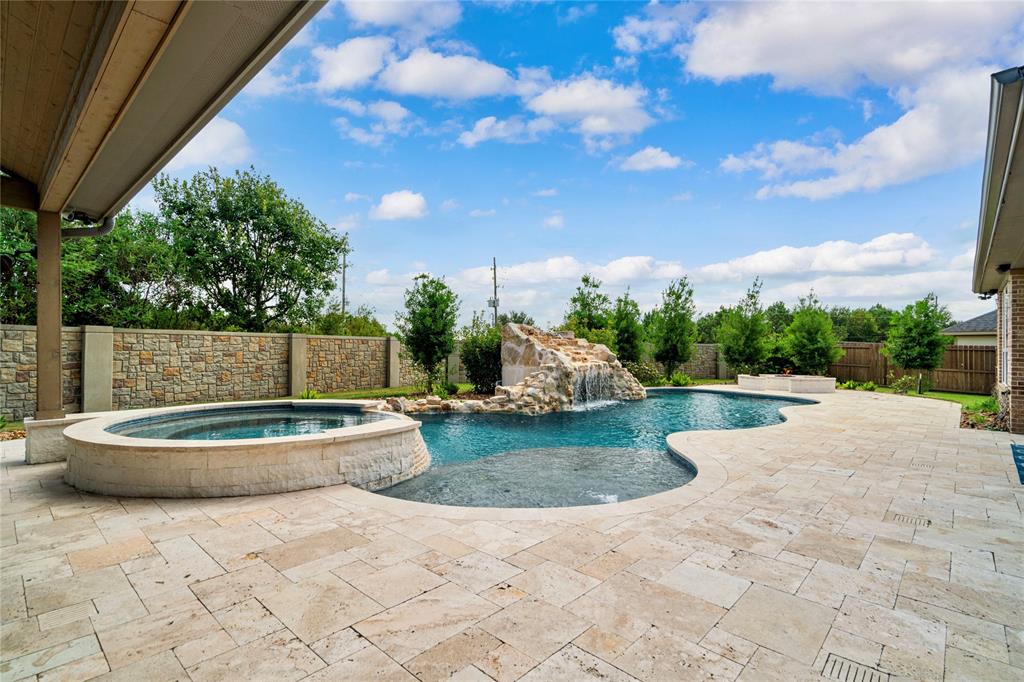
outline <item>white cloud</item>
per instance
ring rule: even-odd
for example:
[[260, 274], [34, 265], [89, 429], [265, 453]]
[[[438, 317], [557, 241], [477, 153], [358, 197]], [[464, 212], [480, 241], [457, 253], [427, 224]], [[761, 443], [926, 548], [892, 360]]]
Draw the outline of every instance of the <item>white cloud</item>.
[[397, 102], [381, 100], [364, 105], [353, 100], [344, 100], [337, 102], [349, 111], [358, 112], [373, 119], [368, 125], [355, 125], [348, 118], [342, 117], [335, 119], [335, 124], [345, 136], [359, 143], [378, 146], [384, 143], [389, 136], [405, 136], [411, 131], [415, 118], [410, 111]]
[[375, 285], [385, 285], [391, 282], [390, 274], [388, 269], [384, 268], [368, 272], [365, 279], [368, 284]]
[[718, 263], [702, 266], [694, 271], [694, 280], [707, 282], [748, 280], [756, 276], [764, 277], [775, 276], [798, 278], [809, 273], [857, 273], [882, 270], [904, 270], [922, 266], [932, 261], [936, 254], [926, 241], [914, 233], [888, 233], [865, 242], [829, 241], [806, 247], [783, 246]]
[[345, 0], [344, 6], [347, 13], [356, 25], [362, 27], [396, 28], [407, 40], [418, 41], [455, 25], [461, 19], [461, 8], [459, 3], [454, 1], [362, 1]]
[[471, 148], [484, 141], [495, 140], [510, 143], [522, 143], [533, 142], [543, 133], [552, 130], [555, 126], [554, 122], [546, 118], [535, 118], [525, 122], [521, 117], [515, 116], [502, 120], [492, 116], [488, 116], [477, 121], [471, 130], [463, 131], [456, 140], [465, 147]]
[[949, 267], [955, 269], [973, 269], [976, 251], [976, 245], [972, 242], [960, 253], [950, 260]]
[[372, 198], [366, 195], [353, 192], [349, 192], [344, 195], [344, 201], [348, 203], [359, 201], [370, 201]]
[[318, 46], [311, 51], [318, 62], [317, 68], [319, 77], [315, 87], [324, 92], [350, 89], [367, 84], [383, 67], [394, 46], [394, 40], [383, 36], [355, 37], [332, 48]]
[[533, 193], [533, 196], [540, 197], [553, 197], [558, 195], [558, 190], [555, 188], [546, 188], [544, 189], [538, 190]]
[[648, 92], [640, 85], [623, 85], [588, 74], [569, 80], [555, 83], [526, 102], [527, 108], [536, 113], [573, 124], [590, 149], [607, 148], [613, 144], [645, 129], [654, 123], [654, 119], [645, 111], [643, 102]]
[[643, 15], [633, 15], [626, 18], [623, 24], [612, 30], [617, 48], [626, 52], [635, 53], [659, 48], [678, 40], [684, 35], [701, 8], [695, 3], [681, 3], [665, 5], [653, 1], [644, 8]]
[[670, 197], [671, 201], [686, 202], [691, 201], [694, 197], [693, 193], [689, 191], [684, 191]]
[[171, 172], [197, 166], [237, 166], [249, 160], [253, 152], [246, 132], [239, 124], [221, 116], [216, 116], [167, 164], [166, 169]]
[[357, 213], [353, 213], [344, 216], [334, 223], [333, 228], [338, 232], [344, 232], [356, 229], [361, 226], [360, 218], [362, 217]]
[[988, 103], [988, 66], [969, 70], [938, 73], [919, 88], [901, 95], [909, 109], [896, 121], [876, 128], [852, 143], [823, 146], [785, 140], [757, 147], [744, 155], [727, 157], [722, 164], [723, 170], [759, 170], [765, 179], [783, 178], [783, 181], [765, 185], [757, 193], [758, 198], [780, 197], [800, 197], [810, 199], [824, 199], [859, 190], [875, 190], [953, 169], [977, 159], [984, 153], [986, 133], [985, 114]]
[[619, 169], [626, 171], [645, 171], [675, 169], [683, 164], [683, 160], [658, 147], [648, 146], [633, 154], [621, 162]]
[[628, 283], [643, 280], [664, 280], [678, 278], [685, 274], [684, 268], [680, 263], [672, 261], [660, 261], [650, 256], [628, 256], [613, 260], [603, 265], [591, 267], [591, 272], [601, 280], [610, 284]]
[[243, 92], [248, 96], [259, 97], [270, 97], [293, 91], [296, 87], [297, 69], [285, 74], [275, 69], [275, 63], [271, 62], [256, 75], [245, 87]]
[[[804, 89], [817, 94], [853, 97], [861, 87], [883, 88], [903, 113], [897, 120], [883, 124], [853, 142], [828, 145], [789, 140], [763, 144], [742, 155], [728, 157], [722, 164], [726, 170], [759, 170], [764, 178], [781, 180], [761, 187], [759, 198], [782, 196], [818, 199], [905, 183], [971, 163], [984, 153], [989, 74], [1001, 64], [1018, 62], [1022, 55], [1024, 6], [1018, 3], [725, 3], [715, 6], [693, 27], [690, 42], [676, 46], [689, 74], [720, 82], [767, 74], [776, 89]], [[864, 120], [877, 118], [874, 102], [860, 99]]]
[[507, 94], [513, 90], [514, 80], [506, 70], [493, 64], [465, 55], [447, 56], [419, 47], [403, 60], [390, 63], [381, 74], [379, 80], [380, 86], [395, 94], [445, 98], [455, 100], [465, 100], [479, 97]]
[[449, 212], [458, 208], [460, 204], [454, 199], [445, 199], [441, 204], [441, 210], [445, 212]]
[[586, 17], [592, 16], [597, 13], [598, 7], [596, 3], [573, 3], [565, 13], [558, 15], [558, 23], [563, 24], [569, 24], [577, 22]]
[[543, 226], [550, 229], [561, 229], [565, 226], [564, 216], [561, 211], [555, 211], [543, 220]]
[[409, 190], [405, 189], [383, 195], [378, 203], [372, 207], [369, 214], [371, 219], [381, 220], [419, 219], [428, 214], [427, 202], [423, 195]]
[[489, 217], [496, 215], [497, 212], [496, 209], [474, 209], [469, 212], [469, 216], [474, 218]]

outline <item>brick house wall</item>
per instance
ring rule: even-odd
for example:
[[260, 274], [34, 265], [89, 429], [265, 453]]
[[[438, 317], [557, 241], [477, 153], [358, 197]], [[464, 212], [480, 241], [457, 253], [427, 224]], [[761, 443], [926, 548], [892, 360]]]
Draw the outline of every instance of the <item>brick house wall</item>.
[[[998, 368], [997, 372], [1001, 402], [1009, 407], [1009, 430], [1014, 433], [1024, 433], [1024, 269], [1014, 269], [1009, 272], [1000, 293], [997, 307], [998, 313], [997, 334]], [[1009, 375], [1003, 376], [1003, 345], [1005, 336], [1008, 336]], [[1005, 297], [1009, 291], [1009, 335], [1003, 334]]]

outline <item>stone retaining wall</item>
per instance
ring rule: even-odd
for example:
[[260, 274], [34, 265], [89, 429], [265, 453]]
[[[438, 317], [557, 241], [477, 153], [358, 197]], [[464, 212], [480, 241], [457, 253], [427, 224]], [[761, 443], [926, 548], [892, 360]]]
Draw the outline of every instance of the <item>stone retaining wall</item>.
[[307, 342], [307, 387], [323, 393], [383, 387], [387, 385], [388, 338], [309, 336]]
[[[37, 356], [35, 328], [30, 326], [3, 325], [0, 331], [0, 414], [10, 420], [20, 420], [35, 413], [37, 378]], [[67, 413], [79, 412], [82, 398], [81, 379], [82, 347], [82, 332], [76, 327], [62, 329], [62, 365], [63, 407]]]
[[[708, 379], [732, 379], [737, 375], [720, 360], [717, 344], [697, 343], [694, 347], [693, 355], [689, 361], [680, 366], [677, 370], [693, 378]], [[660, 367], [661, 363], [655, 363]]]

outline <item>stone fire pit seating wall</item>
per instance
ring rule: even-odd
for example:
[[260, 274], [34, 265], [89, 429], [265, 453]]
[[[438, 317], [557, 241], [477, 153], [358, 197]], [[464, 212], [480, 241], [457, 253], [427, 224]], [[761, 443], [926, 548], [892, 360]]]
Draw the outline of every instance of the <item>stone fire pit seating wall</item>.
[[466, 412], [541, 414], [571, 409], [601, 400], [637, 400], [647, 397], [644, 388], [619, 362], [616, 357], [606, 346], [575, 338], [571, 333], [551, 333], [526, 325], [509, 323], [502, 328], [502, 385], [497, 387], [495, 396], [484, 400], [443, 400], [434, 396], [414, 401], [403, 398], [389, 398], [381, 408], [407, 413], [447, 411]]

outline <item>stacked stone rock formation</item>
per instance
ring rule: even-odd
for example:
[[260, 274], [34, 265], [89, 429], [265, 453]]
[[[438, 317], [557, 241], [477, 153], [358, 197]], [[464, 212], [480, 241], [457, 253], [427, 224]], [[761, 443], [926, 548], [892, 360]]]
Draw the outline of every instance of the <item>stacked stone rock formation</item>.
[[618, 361], [606, 346], [575, 338], [570, 334], [549, 333], [527, 325], [507, 324], [502, 331], [502, 355], [503, 377], [522, 378], [515, 383], [497, 387], [495, 396], [484, 400], [443, 400], [435, 396], [413, 401], [402, 398], [391, 398], [386, 403], [386, 409], [407, 413], [448, 411], [455, 412], [519, 413], [533, 415], [571, 409], [581, 403], [582, 399], [635, 400], [647, 397], [644, 388]]

